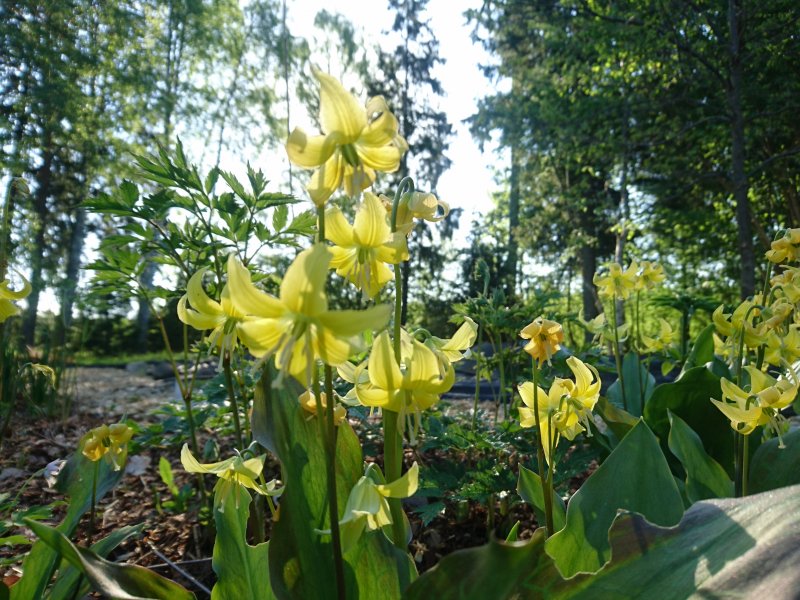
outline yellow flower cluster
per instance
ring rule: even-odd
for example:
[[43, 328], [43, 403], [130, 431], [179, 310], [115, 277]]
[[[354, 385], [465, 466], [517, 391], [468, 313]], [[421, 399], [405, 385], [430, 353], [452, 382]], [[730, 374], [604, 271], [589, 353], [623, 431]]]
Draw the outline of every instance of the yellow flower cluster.
[[550, 464], [552, 455], [562, 435], [570, 440], [583, 431], [590, 433], [589, 423], [591, 412], [599, 398], [601, 382], [597, 370], [572, 356], [566, 360], [575, 380], [556, 378], [547, 393], [532, 382], [526, 382], [519, 386], [518, 391], [525, 406], [519, 408], [520, 425], [526, 428], [535, 426], [537, 418], [535, 408], [538, 403], [539, 431], [546, 460]]
[[82, 454], [91, 461], [96, 462], [105, 457], [109, 460], [113, 466], [114, 470], [120, 470], [124, 464], [127, 454], [127, 445], [133, 434], [133, 430], [124, 423], [117, 423], [109, 426], [104, 424], [91, 430], [82, 438], [80, 445]]
[[598, 295], [605, 299], [626, 299], [635, 292], [651, 289], [661, 284], [665, 279], [663, 268], [657, 263], [646, 261], [639, 263], [633, 261], [625, 270], [619, 263], [613, 262], [605, 264], [605, 273], [596, 273], [593, 280], [598, 289]]
[[525, 351], [541, 364], [546, 361], [549, 363], [551, 358], [559, 349], [561, 344], [564, 340], [564, 333], [561, 325], [553, 321], [545, 319], [541, 315], [521, 330], [520, 337], [529, 341], [524, 347]]

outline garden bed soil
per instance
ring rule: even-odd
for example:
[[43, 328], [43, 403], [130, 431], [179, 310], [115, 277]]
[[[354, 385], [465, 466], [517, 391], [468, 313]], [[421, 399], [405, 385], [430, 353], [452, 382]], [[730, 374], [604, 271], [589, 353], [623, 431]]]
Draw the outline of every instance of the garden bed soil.
[[[143, 429], [164, 417], [153, 411], [176, 400], [174, 380], [154, 378], [142, 372], [116, 368], [77, 368], [69, 372], [72, 415], [62, 419], [36, 418], [15, 413], [5, 437], [0, 463], [0, 492], [11, 493], [5, 502], [17, 498], [0, 516], [1, 520], [9, 519], [12, 514], [45, 504], [52, 513], [44, 522], [57, 525], [65, 511], [64, 497], [48, 485], [42, 473], [48, 464], [73, 452], [81, 436], [92, 427], [126, 418], [134, 421]], [[190, 475], [184, 472], [180, 464], [178, 447], [156, 447], [147, 445], [130, 454], [126, 472], [120, 484], [101, 501], [98, 510], [100, 517], [93, 540], [100, 539], [119, 527], [144, 523], [143, 535], [122, 544], [112, 556], [113, 560], [149, 567], [195, 591], [199, 598], [206, 597], [201, 586], [212, 587], [214, 579], [210, 559], [213, 541], [197, 510], [198, 500], [192, 499], [186, 512], [175, 512], [165, 509], [162, 503], [172, 497], [157, 471], [161, 455], [169, 459], [178, 488], [189, 482]], [[481, 545], [489, 539], [487, 506], [472, 503], [449, 506], [426, 526], [409, 510], [414, 536], [409, 548], [420, 572], [427, 570], [448, 554], [456, 550]], [[529, 506], [513, 502], [504, 516], [498, 502], [494, 517], [495, 535], [504, 536], [516, 521], [520, 521], [519, 538], [529, 538], [538, 525]], [[21, 575], [22, 556], [27, 546], [0, 546], [0, 575], [7, 585], [12, 585]], [[408, 462], [416, 458], [427, 460], [460, 460], [439, 450], [422, 456], [407, 455]], [[77, 542], [83, 546], [89, 543], [87, 516], [78, 527]], [[455, 400], [450, 410], [465, 412], [472, 410], [472, 401]], [[4, 535], [22, 534], [32, 541], [35, 537], [26, 527], [14, 527]], [[588, 472], [569, 482], [570, 491], [575, 492]], [[224, 452], [233, 440], [217, 439]], [[278, 464], [269, 464], [264, 468], [278, 474]], [[211, 430], [200, 433], [205, 438], [215, 436]], [[490, 409], [483, 418], [493, 419]]]

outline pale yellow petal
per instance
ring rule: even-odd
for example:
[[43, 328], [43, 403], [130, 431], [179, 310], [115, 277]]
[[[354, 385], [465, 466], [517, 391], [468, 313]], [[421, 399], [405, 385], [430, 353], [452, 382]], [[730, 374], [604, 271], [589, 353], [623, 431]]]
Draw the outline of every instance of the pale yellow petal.
[[[470, 318], [466, 317], [464, 322], [457, 330], [452, 337], [441, 346], [441, 350], [446, 353], [451, 352], [457, 352], [459, 356], [455, 360], [462, 358], [460, 353], [470, 348], [476, 340], [478, 328], [477, 324]], [[456, 362], [451, 358], [451, 362]]]
[[11, 300], [21, 300], [28, 296], [31, 291], [31, 286], [27, 279], [19, 275], [23, 282], [22, 288], [18, 291], [14, 291], [9, 288], [10, 282], [6, 279], [0, 283], [0, 298]]
[[381, 261], [392, 264], [398, 264], [409, 259], [406, 234], [402, 231], [398, 231], [393, 233], [391, 238], [378, 248], [376, 250], [376, 258]]
[[387, 408], [391, 410], [398, 411], [400, 407], [399, 404], [399, 394], [398, 390], [386, 390], [367, 383], [365, 384], [356, 384], [355, 389], [355, 393], [358, 400], [362, 405], [366, 406], [382, 408]]
[[391, 143], [398, 134], [398, 124], [397, 120], [390, 110], [382, 95], [369, 99], [365, 110], [370, 121], [360, 135], [359, 142], [371, 146], [383, 146]]
[[391, 483], [375, 486], [378, 492], [385, 497], [396, 498], [407, 498], [415, 494], [418, 488], [419, 474], [419, 469], [418, 465], [415, 461], [410, 468], [398, 479]]
[[318, 315], [319, 322], [326, 328], [330, 329], [337, 335], [343, 337], [355, 336], [367, 330], [375, 331], [383, 328], [388, 321], [393, 307], [387, 304], [374, 306], [363, 310], [346, 310], [328, 311]]
[[223, 315], [207, 314], [203, 314], [187, 307], [187, 295], [183, 295], [179, 301], [177, 307], [177, 313], [180, 320], [190, 326], [201, 331], [206, 330], [213, 329], [224, 324], [226, 319]]
[[381, 202], [376, 195], [370, 192], [365, 192], [363, 200], [356, 213], [353, 228], [353, 235], [356, 242], [360, 247], [375, 248], [379, 247], [391, 238], [391, 229], [388, 222], [387, 213]]
[[280, 300], [291, 311], [309, 316], [315, 316], [327, 310], [327, 301], [325, 293], [325, 284], [331, 255], [325, 245], [318, 243], [300, 253], [286, 271], [280, 286]]
[[219, 462], [204, 464], [198, 462], [189, 449], [187, 444], [184, 444], [181, 451], [181, 462], [185, 470], [192, 473], [207, 473], [220, 475], [233, 468], [233, 464], [237, 457], [233, 457]]
[[384, 390], [396, 390], [402, 387], [403, 376], [397, 363], [395, 357], [391, 339], [387, 331], [383, 331], [378, 335], [373, 344], [368, 363], [368, 372], [371, 383], [375, 386]]
[[286, 309], [279, 299], [256, 288], [252, 281], [250, 271], [232, 253], [228, 260], [228, 285], [230, 292], [230, 300], [236, 310], [243, 314], [269, 318], [277, 318], [285, 313]]
[[295, 128], [290, 134], [285, 146], [290, 161], [300, 167], [309, 168], [317, 167], [325, 163], [331, 156], [337, 147], [337, 139], [340, 137], [336, 134], [310, 137], [300, 128]]
[[322, 206], [339, 187], [341, 185], [344, 174], [344, 161], [340, 151], [336, 150], [330, 158], [317, 169], [313, 174], [306, 188], [312, 201], [318, 206]]
[[317, 335], [315, 353], [321, 358], [323, 362], [331, 366], [337, 366], [346, 363], [351, 355], [358, 351], [358, 339], [349, 340], [338, 337], [331, 331], [323, 328]]
[[222, 314], [222, 308], [220, 304], [208, 297], [204, 290], [202, 285], [203, 279], [207, 269], [202, 269], [193, 275], [189, 280], [187, 284], [187, 296], [192, 307], [201, 313], [208, 314]]
[[355, 245], [353, 229], [338, 207], [334, 207], [327, 210], [325, 214], [325, 237], [335, 245], [344, 248], [350, 248]]
[[238, 334], [242, 342], [254, 356], [259, 357], [278, 351], [279, 341], [287, 339], [293, 323], [289, 318], [280, 319], [251, 319], [240, 322], [237, 326]]
[[342, 138], [340, 143], [347, 144], [355, 141], [367, 125], [367, 116], [365, 108], [353, 95], [346, 91], [340, 82], [332, 76], [315, 69], [313, 73], [320, 84], [320, 122], [325, 133], [330, 134], [335, 132], [341, 134]]
[[358, 143], [354, 146], [361, 161], [365, 166], [375, 170], [388, 173], [396, 171], [399, 167], [403, 152], [401, 149], [393, 145], [389, 145], [377, 147], [365, 145]]

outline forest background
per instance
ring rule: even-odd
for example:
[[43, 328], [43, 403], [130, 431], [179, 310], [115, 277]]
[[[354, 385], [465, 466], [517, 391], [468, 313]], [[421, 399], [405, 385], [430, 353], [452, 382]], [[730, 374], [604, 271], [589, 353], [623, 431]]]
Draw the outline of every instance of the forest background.
[[[458, 72], [458, 63], [443, 64], [431, 14], [446, 4], [452, 27], [464, 26], [485, 54], [484, 79], [472, 87], [489, 91], [476, 105], [466, 124], [497, 179], [488, 209], [467, 222], [461, 209], [484, 202], [478, 191], [469, 197], [443, 198], [454, 207], [440, 232], [418, 228], [411, 241], [412, 259], [404, 268], [410, 319], [435, 331], [445, 308], [492, 288], [522, 302], [549, 298], [564, 313], [589, 319], [598, 313], [593, 275], [605, 260], [657, 259], [665, 266], [672, 295], [692, 309], [751, 295], [764, 279], [757, 261], [780, 228], [800, 227], [800, 37], [800, 6], [790, 0], [707, 2], [486, 1], [459, 8], [439, 0], [387, 0], [388, 26], [374, 41], [332, 6], [315, 14], [313, 36], [293, 32], [294, 14], [309, 10], [307, 3], [275, 0], [69, 0], [49, 2], [7, 0], [0, 9], [0, 135], [3, 198], [11, 226], [3, 255], [32, 285], [24, 317], [18, 324], [27, 345], [62, 345], [103, 355], [162, 347], [149, 313], [153, 305], [176, 324], [174, 274], [144, 255], [133, 271], [154, 302], [143, 302], [96, 277], [79, 275], [106, 247], [126, 244], [115, 220], [92, 213], [87, 206], [135, 176], [134, 155], [175, 150], [180, 137], [188, 159], [206, 170], [250, 163], [266, 173], [272, 191], [290, 191], [303, 200], [304, 175], [262, 157], [280, 149], [290, 127], [316, 117], [316, 91], [310, 64], [331, 71], [360, 96], [384, 95], [397, 116], [415, 162], [378, 182], [378, 190], [390, 190], [407, 172], [414, 172], [420, 189], [436, 191], [452, 164], [453, 116], [443, 109], [442, 69]], [[266, 252], [261, 259], [279, 271], [291, 258]], [[164, 235], [186, 224], [175, 214], [163, 222]], [[55, 314], [42, 313], [48, 291], [54, 299]]]

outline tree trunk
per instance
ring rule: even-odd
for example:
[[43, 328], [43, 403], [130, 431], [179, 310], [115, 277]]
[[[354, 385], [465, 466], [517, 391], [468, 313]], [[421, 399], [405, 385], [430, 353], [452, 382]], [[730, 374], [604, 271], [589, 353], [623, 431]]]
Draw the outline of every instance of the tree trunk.
[[518, 153], [515, 143], [511, 146], [511, 166], [509, 200], [508, 256], [505, 270], [506, 288], [506, 293], [509, 300], [515, 297], [516, 291], [519, 246], [518, 248], [517, 229], [519, 225], [520, 195], [520, 173]]
[[729, 50], [729, 60], [730, 74], [727, 95], [730, 113], [732, 164], [731, 178], [733, 183], [741, 267], [740, 278], [740, 294], [743, 299], [752, 296], [755, 292], [755, 257], [748, 194], [748, 180], [745, 168], [745, 136], [744, 117], [741, 104], [743, 80], [742, 73], [742, 59], [743, 41], [741, 35], [743, 16], [742, 0], [728, 0], [728, 14], [730, 41]]
[[64, 345], [72, 320], [72, 314], [78, 283], [81, 265], [81, 261], [86, 231], [86, 211], [80, 204], [76, 210], [71, 226], [70, 245], [61, 293], [61, 310], [60, 318], [56, 326], [55, 345]]

